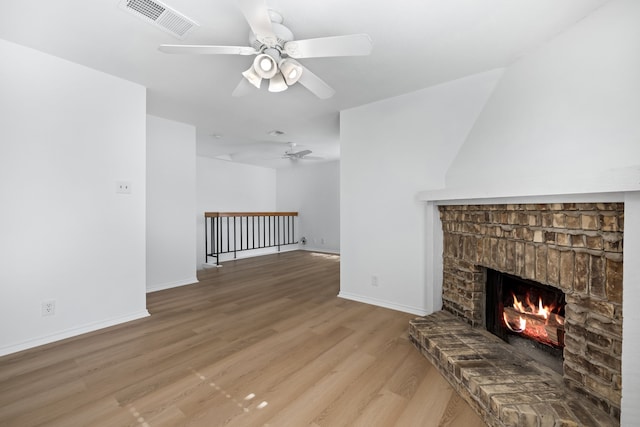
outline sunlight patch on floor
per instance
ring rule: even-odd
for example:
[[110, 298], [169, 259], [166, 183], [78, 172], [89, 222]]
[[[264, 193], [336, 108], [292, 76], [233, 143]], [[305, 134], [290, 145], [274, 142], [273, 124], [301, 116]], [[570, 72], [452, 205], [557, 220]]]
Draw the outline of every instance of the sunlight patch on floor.
[[138, 411], [133, 405], [129, 405], [127, 406], [132, 416], [137, 420], [141, 427], [150, 427], [150, 424], [148, 424]]
[[340, 255], [336, 254], [323, 253], [319, 252], [310, 252], [311, 255], [317, 257], [319, 257], [330, 260], [339, 261], [340, 259]]
[[[228, 399], [232, 400], [237, 406], [243, 410], [243, 412], [248, 413], [250, 410], [249, 406], [245, 406], [244, 402], [239, 401], [235, 398], [229, 393], [214, 382], [212, 381], [207, 384], [218, 391], [224, 396]], [[207, 378], [193, 368], [189, 368], [192, 373], [199, 379], [203, 381], [207, 381]], [[254, 399], [256, 395], [253, 393], [251, 393], [246, 396], [242, 399], [250, 404], [250, 401]], [[262, 409], [269, 404], [265, 401], [264, 401], [258, 405], [256, 409]]]

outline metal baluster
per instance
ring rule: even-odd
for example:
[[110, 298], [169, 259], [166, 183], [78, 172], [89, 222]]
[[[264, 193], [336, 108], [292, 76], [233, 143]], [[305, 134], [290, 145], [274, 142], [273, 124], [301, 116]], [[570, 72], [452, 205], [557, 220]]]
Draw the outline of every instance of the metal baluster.
[[231, 233], [229, 233], [229, 217], [227, 217], [227, 252], [230, 252], [231, 250], [229, 244], [229, 237]]
[[[217, 257], [217, 217], [214, 217], [212, 221], [212, 242], [213, 246], [212, 251], [213, 256]], [[217, 265], [217, 261], [216, 259], [216, 263]]]
[[237, 234], [236, 229], [237, 217], [234, 216], [233, 219], [233, 242], [234, 246], [233, 250], [234, 254], [234, 259], [236, 259], [237, 255]]
[[220, 265], [220, 243], [221, 245], [220, 238], [220, 217], [216, 217], [216, 265]]
[[208, 261], [208, 218], [205, 213], [205, 265]]

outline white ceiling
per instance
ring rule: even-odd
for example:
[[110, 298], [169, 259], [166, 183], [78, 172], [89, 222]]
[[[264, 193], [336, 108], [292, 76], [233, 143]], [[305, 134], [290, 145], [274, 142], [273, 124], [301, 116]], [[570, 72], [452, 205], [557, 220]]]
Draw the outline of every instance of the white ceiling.
[[[248, 25], [233, 0], [163, 0], [165, 4], [201, 24], [185, 40], [179, 40], [118, 7], [121, 0], [1, 0], [0, 5], [0, 38], [34, 48], [143, 85], [148, 88], [147, 110], [149, 114], [196, 125], [198, 154], [212, 157], [230, 155], [234, 161], [271, 167], [287, 166], [291, 161], [278, 158], [288, 147], [286, 142], [295, 142], [298, 149], [308, 149], [328, 159], [339, 158], [339, 111], [424, 88], [469, 75], [506, 66], [523, 54], [548, 40], [609, 0], [407, 0], [392, 2], [365, 0], [266, 0], [269, 7], [280, 12], [296, 40], [367, 32], [373, 40], [373, 52], [370, 56], [308, 59], [300, 61], [337, 91], [333, 98], [321, 101], [299, 84], [280, 94], [258, 90], [245, 97], [235, 98], [230, 96], [254, 57], [222, 55], [171, 55], [158, 52], [159, 44], [209, 44], [246, 46], [248, 42]], [[285, 131], [285, 136], [270, 136], [268, 132], [275, 129]]]

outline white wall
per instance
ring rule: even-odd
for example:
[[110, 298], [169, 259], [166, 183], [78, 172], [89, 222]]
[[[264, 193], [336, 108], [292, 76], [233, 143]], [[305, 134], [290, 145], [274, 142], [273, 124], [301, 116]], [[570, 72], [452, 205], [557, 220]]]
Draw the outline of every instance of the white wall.
[[[0, 354], [6, 354], [147, 315], [145, 305], [145, 89], [140, 86], [0, 39], [0, 203]], [[56, 315], [44, 317], [40, 314], [42, 302], [55, 299]], [[116, 194], [116, 181], [129, 181], [132, 185], [132, 194]]]
[[[445, 173], [501, 74], [503, 70], [494, 70], [398, 97], [341, 112], [341, 287], [340, 296], [418, 314], [426, 313], [424, 289], [424, 205], [415, 197], [418, 192], [427, 188], [439, 188], [443, 186]], [[377, 276], [378, 286], [372, 286], [372, 276]]]
[[147, 207], [146, 264], [146, 287], [148, 292], [197, 282], [196, 269], [196, 133], [193, 126], [148, 115], [147, 120]]
[[640, 164], [640, 1], [613, 1], [545, 45], [520, 60], [507, 69], [461, 150], [447, 173], [447, 187], [481, 187], [504, 186], [505, 182], [526, 191], [526, 187], [543, 186], [550, 190], [562, 191], [564, 187], [585, 180], [593, 185], [604, 179], [619, 184], [634, 176]]
[[197, 202], [196, 206], [197, 234], [197, 257], [196, 262], [197, 268], [201, 268], [205, 261], [204, 212], [272, 212], [276, 210], [276, 173], [275, 169], [266, 168], [235, 163], [198, 156], [196, 160]]
[[339, 253], [340, 249], [340, 161], [333, 162], [296, 164], [291, 167], [277, 169], [277, 211], [299, 211], [298, 228], [296, 232], [298, 238], [304, 236], [307, 240], [307, 244], [299, 247], [303, 249]]

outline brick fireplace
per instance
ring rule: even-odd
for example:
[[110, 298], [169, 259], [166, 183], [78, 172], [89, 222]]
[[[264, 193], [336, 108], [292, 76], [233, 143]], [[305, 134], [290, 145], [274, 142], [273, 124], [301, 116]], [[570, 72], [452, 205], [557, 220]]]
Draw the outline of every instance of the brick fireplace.
[[[603, 203], [492, 204], [476, 205], [443, 205], [438, 207], [442, 224], [443, 242], [442, 308], [476, 329], [485, 328], [485, 292], [487, 271], [494, 270], [560, 289], [566, 297], [565, 320], [565, 331], [561, 381], [566, 388], [611, 416], [613, 420], [620, 420], [621, 389], [622, 319], [622, 285], [624, 203]], [[448, 322], [444, 317], [435, 323]], [[430, 338], [422, 338], [423, 346]], [[453, 367], [454, 378], [458, 368]], [[489, 401], [487, 408], [495, 403]], [[435, 351], [442, 358], [440, 350]]]
[[444, 236], [443, 262], [444, 266], [443, 295], [443, 308], [473, 325], [484, 325], [484, 292], [486, 267], [562, 289], [566, 296], [566, 331], [564, 355], [564, 380], [569, 387], [581, 391], [608, 412], [618, 413], [620, 406], [621, 374], [623, 230], [624, 207], [622, 203], [527, 204], [447, 206], [440, 207]]

